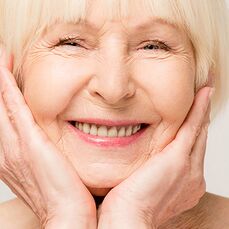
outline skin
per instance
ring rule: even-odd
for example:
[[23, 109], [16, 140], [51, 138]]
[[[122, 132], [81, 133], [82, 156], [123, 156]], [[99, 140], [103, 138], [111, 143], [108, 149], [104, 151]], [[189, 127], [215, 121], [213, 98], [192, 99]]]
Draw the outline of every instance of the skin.
[[[158, 228], [161, 229], [181, 229], [185, 228], [200, 229], [204, 228], [213, 229], [218, 228], [227, 229], [229, 224], [228, 218], [229, 210], [229, 199], [209, 193], [206, 193], [201, 199], [198, 205], [191, 209], [169, 220]], [[4, 203], [0, 205], [0, 209], [1, 217], [0, 219], [1, 225], [5, 225], [5, 228], [10, 229], [40, 229], [40, 225], [39, 221], [36, 216], [22, 201], [18, 199], [14, 199]], [[17, 226], [11, 222], [13, 217], [17, 223]]]
[[[1, 178], [33, 211], [37, 216], [43, 228], [67, 228], [75, 227], [84, 228], [96, 228], [95, 209], [90, 196], [72, 169], [53, 144], [34, 121], [31, 113], [25, 102], [23, 97], [17, 86], [12, 74], [6, 68], [7, 64], [3, 64], [1, 71], [1, 106], [2, 110], [0, 122], [1, 136], [1, 150], [0, 170]], [[99, 221], [98, 228], [106, 228], [107, 223], [114, 228], [122, 226], [131, 227], [153, 228], [182, 211], [195, 205], [202, 195], [204, 190], [202, 172], [203, 159], [206, 143], [206, 136], [210, 109], [207, 109], [211, 91], [207, 87], [199, 92], [188, 116], [174, 140], [159, 154], [155, 155], [156, 161], [149, 159], [142, 168], [112, 190], [106, 197], [99, 209], [97, 217]], [[170, 164], [171, 159], [176, 159], [180, 162], [174, 166]], [[7, 216], [6, 211], [12, 207], [6, 205], [3, 209], [3, 215]], [[131, 200], [133, 209], [126, 215]], [[149, 177], [160, 176], [153, 183]], [[28, 219], [22, 222], [23, 227], [27, 226]], [[1, 223], [7, 225], [8, 221], [3, 218]], [[136, 188], [135, 185], [145, 187], [140, 189]], [[169, 169], [172, 176], [167, 176]], [[150, 215], [156, 211], [160, 214]], [[154, 193], [157, 198], [152, 199]], [[203, 127], [199, 130], [201, 123]], [[169, 192], [173, 194], [168, 196]]]
[[[147, 13], [139, 19], [135, 10], [129, 19], [111, 21], [103, 15], [95, 3], [91, 6], [94, 10], [86, 17], [89, 23], [95, 22], [98, 30], [93, 30], [82, 25], [60, 24], [51, 27], [29, 51], [23, 67], [24, 95], [26, 101], [31, 110], [36, 121], [49, 137], [68, 158], [72, 163], [86, 186], [96, 195], [103, 195], [126, 178], [147, 161], [149, 155], [154, 154], [164, 148], [174, 137], [185, 118], [193, 102], [194, 96], [194, 89], [195, 67], [192, 46], [186, 34], [170, 25], [152, 21], [152, 17]], [[82, 118], [98, 118], [118, 121], [129, 120], [150, 124], [143, 137], [133, 144], [118, 148], [102, 148], [87, 144], [73, 134], [67, 127], [66, 121], [72, 119], [76, 120]], [[57, 45], [58, 39], [66, 36], [87, 38], [85, 42], [81, 42], [79, 47], [68, 45]], [[157, 45], [157, 38], [170, 44], [173, 51], [164, 51], [161, 44], [158, 50], [142, 49], [149, 44]], [[148, 26], [139, 29], [135, 26], [148, 22]]]
[[[96, 23], [97, 30], [85, 25], [57, 24], [48, 29], [33, 45], [27, 54], [22, 67], [22, 77], [24, 84], [23, 97], [20, 93], [12, 76], [5, 66], [1, 70], [2, 107], [6, 106], [5, 113], [5, 122], [1, 122], [2, 128], [8, 124], [11, 133], [15, 132], [11, 125], [15, 127], [24, 147], [17, 142], [12, 149], [21, 147], [19, 153], [23, 152], [23, 157], [35, 166], [28, 171], [33, 174], [26, 183], [39, 184], [32, 187], [21, 187], [17, 189], [10, 183], [9, 174], [13, 173], [18, 180], [23, 174], [15, 172], [15, 159], [11, 156], [9, 165], [2, 159], [1, 163], [5, 181], [43, 221], [45, 228], [71, 228], [76, 226], [75, 222], [71, 225], [64, 225], [63, 222], [71, 222], [75, 215], [83, 210], [84, 216], [78, 222], [84, 222], [85, 218], [92, 219], [90, 226], [96, 228], [95, 209], [90, 193], [96, 195], [105, 195], [112, 189], [101, 208], [99, 214], [99, 228], [105, 228], [110, 219], [117, 223], [113, 228], [124, 226], [121, 215], [127, 211], [129, 203], [134, 209], [125, 217], [138, 220], [130, 222], [138, 228], [156, 227], [175, 214], [167, 210], [179, 202], [176, 214], [194, 206], [204, 193], [204, 183], [202, 174], [203, 156], [205, 150], [209, 111], [208, 107], [210, 90], [206, 87], [195, 96], [194, 91], [195, 67], [192, 45], [185, 33], [177, 28], [159, 21], [154, 21], [152, 27], [152, 18], [147, 13], [139, 19], [135, 16], [138, 9], [134, 9], [129, 19], [110, 20], [100, 12], [96, 0], [92, 6], [93, 10], [87, 17], [87, 21]], [[69, 130], [67, 120], [86, 118], [94, 118], [109, 119], [114, 120], [136, 120], [141, 123], [151, 124], [140, 139], [133, 144], [118, 148], [102, 148], [87, 144], [77, 137]], [[67, 42], [58, 44], [58, 38], [76, 35], [86, 39], [77, 47]], [[156, 203], [151, 196], [158, 196], [158, 191], [169, 181], [173, 184], [177, 184], [177, 178], [186, 177], [179, 180], [179, 188], [174, 188], [174, 185], [169, 186], [166, 193], [160, 192], [161, 196]], [[154, 182], [147, 178], [159, 175], [163, 179], [169, 168], [178, 176], [163, 180], [159, 179]], [[149, 220], [134, 217], [145, 211], [144, 207], [150, 208]], [[33, 194], [39, 187], [42, 191], [36, 193], [40, 202], [33, 204]], [[189, 167], [184, 166], [190, 153], [196, 163], [189, 163]], [[134, 185], [140, 184], [143, 180], [145, 188], [138, 192]], [[165, 40], [171, 47], [167, 48], [154, 40]], [[192, 198], [185, 207], [180, 204], [191, 198], [187, 190], [193, 194]], [[170, 159], [178, 159], [173, 167], [168, 167]], [[156, 45], [153, 50], [148, 48], [146, 40], [151, 40], [150, 44]], [[48, 178], [40, 171], [41, 167], [47, 169]], [[149, 25], [137, 29], [137, 24], [144, 24], [147, 20]], [[71, 203], [64, 209], [66, 195]], [[82, 223], [79, 228], [89, 228], [86, 223]], [[35, 147], [28, 143], [31, 139], [36, 142]], [[169, 198], [173, 200], [169, 205], [164, 205]], [[165, 195], [173, 189], [174, 196]], [[138, 200], [144, 197], [148, 200], [143, 203]], [[132, 195], [127, 195], [130, 188], [134, 191]], [[156, 215], [150, 213], [160, 209]], [[5, 157], [9, 157], [9, 153], [5, 151]], [[57, 212], [52, 210], [58, 205]], [[12, 98], [18, 98], [13, 104]], [[193, 187], [194, 193], [187, 187]], [[32, 113], [27, 110], [27, 104]], [[162, 211], [159, 206], [165, 207]], [[185, 145], [191, 139], [190, 144]], [[146, 171], [147, 176], [143, 177]]]

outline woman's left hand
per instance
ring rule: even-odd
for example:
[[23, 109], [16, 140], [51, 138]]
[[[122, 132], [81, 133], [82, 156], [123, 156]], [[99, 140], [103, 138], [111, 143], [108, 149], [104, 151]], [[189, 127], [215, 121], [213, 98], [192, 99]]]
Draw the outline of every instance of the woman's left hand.
[[209, 125], [210, 101], [210, 96], [212, 89], [205, 87], [198, 92], [193, 105], [185, 121], [179, 130], [174, 140], [161, 151], [155, 154], [141, 167], [137, 170], [128, 178], [114, 188], [108, 193], [99, 209], [99, 221], [98, 228], [123, 228], [127, 229], [142, 228], [156, 228], [169, 219], [179, 214], [184, 211], [194, 207], [199, 201], [205, 192], [205, 182], [203, 172], [204, 157], [206, 146], [208, 123]]

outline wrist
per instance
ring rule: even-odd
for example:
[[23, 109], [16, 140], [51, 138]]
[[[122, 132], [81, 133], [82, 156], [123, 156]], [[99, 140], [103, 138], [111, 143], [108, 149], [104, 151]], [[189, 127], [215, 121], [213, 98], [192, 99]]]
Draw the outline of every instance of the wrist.
[[61, 209], [63, 210], [54, 213], [47, 216], [45, 222], [42, 223], [42, 228], [49, 229], [57, 229], [55, 228], [62, 229], [74, 229], [78, 228], [83, 229], [96, 229], [97, 227], [97, 222], [96, 211], [92, 213], [88, 213], [79, 212], [79, 209], [71, 209], [71, 211], [64, 211], [64, 209]]
[[138, 228], [145, 229], [155, 229], [157, 228], [153, 223], [148, 221], [142, 216], [138, 214], [130, 214], [130, 212], [128, 211], [123, 212], [119, 211], [121, 212], [111, 212], [104, 214], [100, 214], [100, 216], [98, 224], [98, 229], [108, 229], [106, 228], [113, 229], [123, 228], [128, 229], [140, 229]]
[[74, 229], [78, 228], [83, 229], [96, 229], [97, 227], [97, 223], [95, 219], [91, 219], [80, 217], [65, 217], [67, 218], [55, 219], [49, 220], [46, 224], [42, 226], [42, 229], [57, 229], [55, 228], [62, 229]]

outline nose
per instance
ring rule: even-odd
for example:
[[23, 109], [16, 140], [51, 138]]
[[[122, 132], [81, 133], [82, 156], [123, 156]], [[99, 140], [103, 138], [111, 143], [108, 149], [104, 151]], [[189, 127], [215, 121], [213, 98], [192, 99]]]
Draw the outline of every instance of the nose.
[[121, 104], [134, 96], [135, 92], [135, 86], [131, 76], [127, 62], [123, 56], [117, 55], [115, 56], [113, 52], [113, 55], [109, 55], [97, 64], [97, 68], [96, 73], [92, 78], [89, 84], [89, 92], [93, 97], [101, 100], [105, 103], [111, 105], [116, 105]]

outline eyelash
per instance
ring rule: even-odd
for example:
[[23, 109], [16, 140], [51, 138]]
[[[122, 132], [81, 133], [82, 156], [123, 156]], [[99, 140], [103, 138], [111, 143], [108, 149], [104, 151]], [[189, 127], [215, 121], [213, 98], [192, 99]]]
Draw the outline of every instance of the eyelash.
[[56, 46], [62, 46], [66, 45], [73, 46], [79, 46], [83, 47], [79, 44], [84, 40], [80, 39], [72, 38], [68, 37], [70, 38], [60, 38]]
[[[146, 50], [145, 47], [156, 47], [154, 50], [162, 50], [167, 51], [167, 52], [172, 50], [170, 46], [163, 41], [159, 40], [151, 40], [153, 41], [148, 41], [148, 44], [142, 47], [145, 51]], [[66, 45], [75, 47], [79, 47], [86, 48], [84, 45], [83, 47], [80, 43], [84, 40], [80, 39], [72, 38], [68, 37], [70, 38], [60, 38], [59, 41], [56, 46], [62, 46]], [[148, 50], [153, 50], [152, 48]]]
[[[143, 45], [143, 49], [145, 50], [145, 47], [153, 46], [157, 48], [153, 50], [158, 50], [171, 51], [171, 47], [167, 44], [166, 43], [166, 42], [159, 40], [154, 40], [152, 41], [148, 41], [148, 45], [147, 43], [144, 47]], [[151, 50], [153, 49], [148, 49]]]

